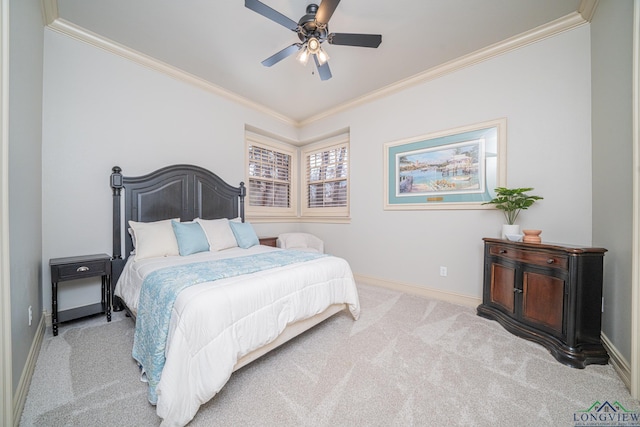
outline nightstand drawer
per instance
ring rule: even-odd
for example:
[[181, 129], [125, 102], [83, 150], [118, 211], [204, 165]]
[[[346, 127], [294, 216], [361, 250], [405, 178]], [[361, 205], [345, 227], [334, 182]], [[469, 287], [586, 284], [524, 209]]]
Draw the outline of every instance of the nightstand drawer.
[[91, 255], [89, 256], [74, 257], [58, 259], [52, 259], [50, 263], [51, 267], [52, 280], [59, 281], [80, 279], [87, 277], [92, 277], [111, 274], [111, 266], [110, 257], [104, 256]]
[[98, 274], [108, 274], [106, 269], [105, 262], [89, 262], [87, 263], [79, 263], [61, 266], [57, 267], [58, 271], [58, 279], [62, 280], [70, 278], [80, 278], [85, 276], [92, 277]]

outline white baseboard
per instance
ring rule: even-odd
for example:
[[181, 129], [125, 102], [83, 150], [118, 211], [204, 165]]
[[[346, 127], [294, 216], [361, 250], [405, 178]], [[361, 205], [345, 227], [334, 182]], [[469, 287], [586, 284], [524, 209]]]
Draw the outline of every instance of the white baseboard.
[[31, 381], [38, 357], [46, 328], [45, 323], [45, 315], [43, 311], [28, 355], [13, 401], [13, 423], [15, 427], [17, 427], [19, 424]]
[[358, 274], [353, 274], [356, 282], [387, 288], [389, 289], [423, 297], [436, 299], [475, 308], [482, 302], [482, 298], [473, 297], [466, 295], [451, 292], [428, 288], [421, 286], [385, 280]]
[[618, 350], [608, 338], [604, 333], [601, 333], [601, 337], [604, 346], [608, 353], [610, 357], [609, 363], [613, 366], [615, 370], [625, 385], [630, 391], [631, 387], [631, 371], [629, 362], [625, 358]]

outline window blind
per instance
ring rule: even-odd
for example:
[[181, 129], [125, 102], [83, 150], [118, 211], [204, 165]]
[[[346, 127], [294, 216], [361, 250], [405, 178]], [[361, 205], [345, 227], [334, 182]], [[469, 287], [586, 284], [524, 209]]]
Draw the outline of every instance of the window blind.
[[306, 157], [306, 173], [307, 195], [306, 206], [311, 209], [344, 207], [348, 207], [348, 166], [349, 168], [348, 147], [345, 143], [340, 145], [331, 147], [327, 147], [320, 150], [308, 153]]
[[280, 207], [287, 208], [291, 206], [291, 170], [292, 162], [291, 155], [266, 147], [253, 144], [248, 145], [248, 167], [249, 183], [248, 190], [250, 206], [273, 207]]

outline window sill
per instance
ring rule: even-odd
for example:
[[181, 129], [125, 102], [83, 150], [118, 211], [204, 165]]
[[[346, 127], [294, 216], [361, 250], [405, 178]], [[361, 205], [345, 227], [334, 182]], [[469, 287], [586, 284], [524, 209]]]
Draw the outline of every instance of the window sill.
[[278, 217], [250, 216], [246, 216], [246, 221], [253, 223], [324, 223], [343, 224], [347, 224], [351, 222], [351, 217]]
[[305, 223], [328, 223], [343, 224], [347, 224], [351, 222], [351, 217], [325, 217], [319, 216], [317, 217], [300, 217], [298, 222]]

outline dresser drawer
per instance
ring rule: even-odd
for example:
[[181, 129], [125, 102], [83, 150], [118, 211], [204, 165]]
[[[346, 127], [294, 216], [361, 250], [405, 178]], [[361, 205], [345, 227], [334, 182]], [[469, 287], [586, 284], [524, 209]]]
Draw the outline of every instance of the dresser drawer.
[[553, 267], [561, 269], [568, 269], [568, 256], [544, 252], [539, 251], [535, 252], [527, 250], [518, 249], [510, 246], [492, 245], [490, 248], [490, 254], [496, 256], [515, 261], [546, 267]]

